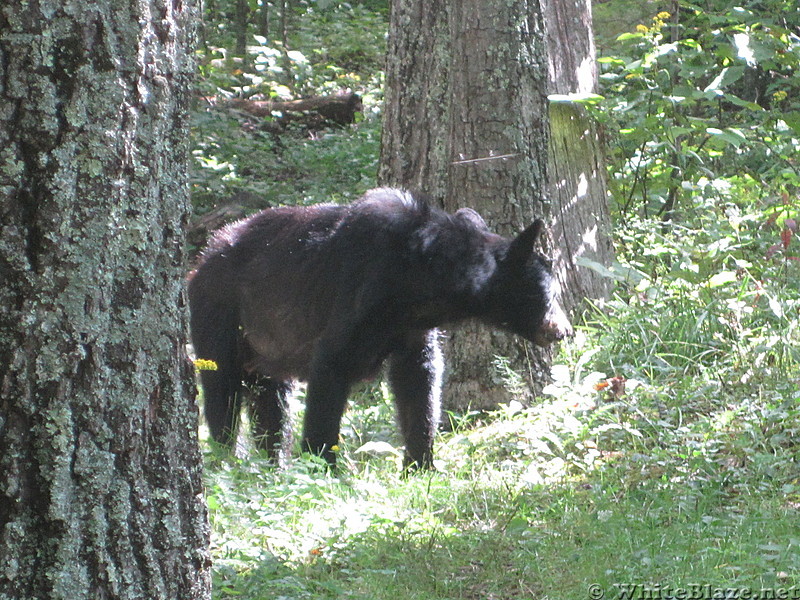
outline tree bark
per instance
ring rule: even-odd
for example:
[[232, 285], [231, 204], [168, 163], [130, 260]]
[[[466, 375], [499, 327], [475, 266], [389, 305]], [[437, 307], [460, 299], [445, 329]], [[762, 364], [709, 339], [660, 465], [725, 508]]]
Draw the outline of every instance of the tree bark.
[[551, 227], [555, 240], [553, 253], [556, 275], [561, 283], [563, 304], [568, 311], [575, 315], [579, 313], [586, 299], [604, 298], [609, 294], [611, 282], [593, 270], [579, 265], [578, 261], [587, 259], [604, 266], [609, 266], [613, 259], [612, 228], [608, 206], [603, 147], [596, 126], [580, 103], [563, 98], [569, 94], [585, 95], [596, 91], [597, 75], [590, 0], [548, 0], [545, 12], [549, 61], [549, 92], [560, 97], [550, 102], [549, 117], [550, 139], [548, 172], [549, 176], [548, 195], [552, 202]]
[[549, 88], [551, 94], [590, 93], [596, 91], [597, 81], [597, 64], [595, 58], [595, 48], [592, 24], [592, 11], [591, 0], [545, 0], [545, 15], [548, 55]]
[[392, 0], [387, 49], [386, 77], [381, 150], [378, 179], [381, 184], [403, 186], [413, 191], [424, 192], [441, 204], [447, 193], [447, 173], [454, 159], [448, 138], [451, 96], [449, 85], [450, 28], [449, 23], [450, 1], [426, 2], [422, 0]]
[[270, 36], [270, 27], [269, 4], [268, 0], [261, 0], [258, 10], [258, 30], [260, 35], [268, 39]]
[[551, 102], [550, 111], [549, 196], [552, 200], [551, 230], [555, 239], [553, 254], [555, 273], [561, 284], [563, 307], [576, 316], [585, 306], [586, 300], [607, 298], [612, 282], [592, 269], [578, 264], [583, 260], [588, 260], [606, 267], [610, 265], [614, 257], [611, 220], [608, 208], [603, 148], [595, 125], [581, 105], [573, 102]]
[[249, 4], [248, 0], [236, 0], [235, 9], [235, 19], [234, 23], [235, 33], [235, 44], [234, 55], [246, 58], [248, 36], [249, 14]]
[[0, 12], [0, 334], [0, 599], [208, 599], [209, 582], [208, 527], [203, 495], [192, 367], [185, 356], [184, 231], [188, 220], [188, 103], [193, 66], [191, 44], [196, 11], [192, 0], [83, 1], [75, 0], [5, 1]]

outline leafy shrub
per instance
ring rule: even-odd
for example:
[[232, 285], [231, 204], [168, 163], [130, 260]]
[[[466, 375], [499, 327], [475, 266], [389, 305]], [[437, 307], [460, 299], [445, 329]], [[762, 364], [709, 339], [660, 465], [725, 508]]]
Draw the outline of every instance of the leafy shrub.
[[605, 127], [610, 143], [609, 177], [614, 207], [619, 263], [606, 274], [620, 281], [615, 298], [595, 309], [587, 324], [600, 332], [600, 350], [596, 356], [598, 370], [640, 375], [654, 381], [676, 381], [688, 377], [724, 381], [726, 385], [770, 381], [795, 381], [800, 367], [798, 312], [800, 308], [800, 248], [796, 239], [800, 180], [795, 157], [800, 146], [800, 36], [800, 16], [793, 2], [774, 0], [739, 4], [708, 0], [701, 3], [677, 2], [677, 14], [661, 12], [631, 32], [621, 34], [601, 61], [603, 101], [588, 106]]
[[665, 230], [648, 220], [632, 220], [620, 234], [619, 258], [628, 267], [620, 272], [637, 274], [637, 278], [622, 286], [612, 300], [596, 308], [588, 323], [600, 332], [602, 350], [598, 356], [598, 370], [641, 374], [651, 378], [702, 375], [742, 383], [754, 380], [793, 379], [800, 368], [800, 325], [798, 319], [800, 292], [796, 283], [800, 278], [800, 243], [797, 239], [794, 208], [781, 199], [748, 200], [746, 186], [738, 186], [721, 193], [716, 188], [709, 197], [696, 196], [692, 222], [672, 224]]
[[712, 180], [746, 173], [755, 181], [769, 181], [776, 189], [798, 186], [800, 177], [794, 158], [800, 145], [800, 79], [796, 73], [800, 62], [800, 16], [793, 2], [785, 0], [753, 1], [735, 5], [717, 0], [694, 3], [678, 1], [679, 13], [659, 12], [650, 22], [619, 36], [613, 55], [598, 59], [603, 66], [600, 92], [607, 98], [595, 112], [613, 141], [610, 184], [622, 219], [634, 212], [644, 217], [658, 216], [668, 221], [677, 210], [689, 217], [693, 208], [691, 200], [701, 179]]

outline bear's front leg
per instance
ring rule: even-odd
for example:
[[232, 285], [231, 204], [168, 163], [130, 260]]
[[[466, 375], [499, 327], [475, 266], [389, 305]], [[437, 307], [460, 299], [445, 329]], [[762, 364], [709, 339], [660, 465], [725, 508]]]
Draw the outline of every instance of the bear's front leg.
[[438, 329], [409, 334], [401, 347], [393, 352], [390, 358], [389, 379], [395, 399], [398, 421], [406, 444], [404, 467], [414, 469], [418, 468], [429, 469], [433, 468], [433, 441], [440, 419], [440, 403], [443, 367], [443, 360], [438, 338]]

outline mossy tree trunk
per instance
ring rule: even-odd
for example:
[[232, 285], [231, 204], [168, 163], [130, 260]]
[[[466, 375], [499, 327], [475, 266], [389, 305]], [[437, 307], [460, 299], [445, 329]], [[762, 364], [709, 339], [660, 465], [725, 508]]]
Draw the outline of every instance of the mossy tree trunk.
[[[384, 184], [397, 185], [425, 192], [449, 211], [468, 205], [481, 213], [494, 230], [511, 237], [538, 216], [552, 217], [567, 214], [560, 198], [572, 190], [569, 186], [553, 184], [548, 169], [552, 167], [548, 120], [549, 70], [544, 41], [566, 43], [562, 36], [545, 36], [545, 6], [537, 0], [451, 1], [393, 0], [390, 25], [383, 135], [379, 181]], [[493, 408], [515, 396], [527, 400], [547, 381], [553, 353], [470, 322], [447, 332], [448, 375], [443, 404], [453, 410]], [[560, 280], [574, 285], [574, 230], [557, 221], [545, 249], [556, 256]], [[509, 372], [507, 366], [520, 376], [512, 395], [503, 384]], [[604, 194], [600, 203], [583, 208], [586, 213], [607, 211]], [[576, 64], [593, 66], [594, 56], [585, 54]], [[550, 4], [546, 15], [559, 17], [559, 10]], [[548, 195], [558, 190], [557, 203], [552, 207]], [[590, 13], [575, 26], [588, 28]], [[591, 39], [591, 28], [577, 33]], [[570, 306], [574, 304], [573, 294], [567, 293]], [[577, 172], [557, 176], [578, 177]], [[562, 48], [550, 48], [557, 56]]]
[[0, 599], [207, 599], [209, 584], [208, 526], [203, 496], [192, 368], [185, 355], [186, 332], [183, 233], [189, 211], [187, 176], [188, 103], [193, 65], [191, 57], [192, 25], [197, 16], [192, 0], [38, 0], [5, 0], [0, 11], [0, 375]]

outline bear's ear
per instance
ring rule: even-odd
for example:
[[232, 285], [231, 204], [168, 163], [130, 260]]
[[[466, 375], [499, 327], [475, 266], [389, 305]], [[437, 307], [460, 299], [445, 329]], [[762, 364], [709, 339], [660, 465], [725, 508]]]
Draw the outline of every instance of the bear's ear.
[[473, 225], [478, 229], [482, 231], [488, 231], [488, 227], [482, 217], [474, 210], [470, 208], [462, 208], [455, 212], [455, 217]]
[[505, 260], [512, 264], [524, 264], [533, 252], [534, 245], [544, 229], [544, 220], [537, 219], [513, 240]]

